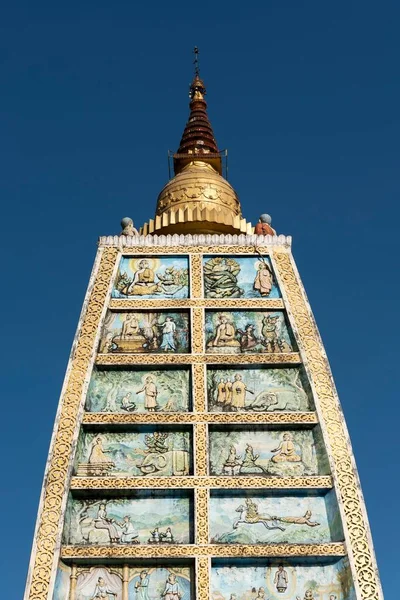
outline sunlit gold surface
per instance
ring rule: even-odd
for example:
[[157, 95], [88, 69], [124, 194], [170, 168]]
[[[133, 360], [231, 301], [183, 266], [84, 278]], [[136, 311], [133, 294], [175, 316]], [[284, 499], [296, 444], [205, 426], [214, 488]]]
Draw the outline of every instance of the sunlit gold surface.
[[158, 198], [155, 221], [148, 224], [148, 230], [142, 233], [178, 233], [182, 232], [211, 233], [232, 233], [248, 232], [248, 226], [242, 218], [240, 204], [237, 194], [230, 184], [209, 164], [202, 160], [193, 160], [165, 185]]

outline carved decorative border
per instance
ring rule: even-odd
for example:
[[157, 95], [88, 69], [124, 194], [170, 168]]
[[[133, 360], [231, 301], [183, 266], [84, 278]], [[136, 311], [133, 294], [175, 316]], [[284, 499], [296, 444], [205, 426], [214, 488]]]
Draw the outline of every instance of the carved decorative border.
[[57, 549], [57, 540], [65, 488], [68, 483], [69, 463], [73, 448], [73, 439], [86, 375], [94, 349], [95, 342], [118, 251], [116, 248], [104, 248], [98, 271], [79, 333], [64, 394], [59, 420], [46, 481], [43, 504], [36, 537], [36, 552], [32, 569], [32, 574], [28, 596], [29, 600], [47, 600], [52, 572], [55, 553]]
[[[94, 424], [98, 425], [115, 424], [192, 424], [198, 422], [229, 424], [304, 424], [308, 424], [313, 425], [318, 423], [316, 412], [296, 412], [242, 413], [238, 412], [226, 413], [210, 413], [204, 412], [204, 395], [202, 398], [199, 387], [198, 389], [194, 383], [195, 397], [195, 413], [85, 413], [83, 419], [83, 424]], [[196, 364], [195, 367], [202, 369], [202, 364]], [[197, 379], [197, 373], [194, 379], [195, 383]], [[197, 390], [199, 390], [199, 394], [195, 395]], [[198, 379], [200, 382], [200, 375]]]
[[167, 308], [191, 308], [196, 307], [225, 310], [252, 309], [265, 310], [284, 309], [284, 303], [282, 299], [265, 299], [261, 298], [257, 299], [253, 298], [229, 299], [202, 299], [196, 298], [178, 299], [113, 299], [110, 301], [109, 308], [114, 311], [123, 310], [132, 310], [153, 309], [164, 310]]
[[194, 420], [201, 421], [208, 421], [206, 412], [207, 398], [205, 380], [206, 375], [205, 372], [205, 368], [203, 364], [197, 363], [193, 365], [192, 377], [193, 385], [194, 406], [194, 410], [196, 414], [192, 415]]
[[196, 561], [196, 600], [210, 600], [210, 559], [207, 557], [198, 557]]
[[338, 557], [346, 554], [344, 543], [326, 543], [324, 544], [265, 544], [243, 545], [239, 544], [199, 545], [172, 545], [167, 547], [150, 545], [78, 546], [64, 546], [61, 551], [61, 558], [66, 559], [109, 559], [132, 558], [170, 558], [174, 557], [181, 558], [202, 556], [225, 557], [280, 557], [333, 556]]
[[198, 487], [195, 491], [195, 504], [196, 506], [195, 511], [196, 517], [195, 526], [196, 534], [195, 538], [196, 544], [203, 545], [209, 543], [209, 522], [208, 499], [208, 489]]
[[193, 353], [200, 354], [204, 352], [204, 312], [202, 308], [192, 308], [192, 338], [191, 342], [192, 348]]
[[230, 355], [204, 354], [122, 354], [98, 354], [96, 361], [96, 365], [147, 365], [151, 366], [165, 364], [165, 365], [172, 364], [177, 365], [192, 364], [196, 362], [210, 364], [232, 364], [236, 365], [249, 364], [301, 364], [300, 353], [294, 352], [292, 353], [239, 354]]
[[198, 423], [195, 425], [194, 446], [194, 456], [195, 472], [196, 476], [206, 476], [208, 470], [207, 451], [208, 447], [207, 440], [207, 423]]
[[[202, 267], [201, 256], [198, 254], [190, 254], [190, 274], [191, 294], [191, 298], [198, 299], [203, 296], [202, 281]], [[196, 299], [195, 302], [199, 302]]]
[[[223, 254], [228, 256], [246, 254], [257, 256], [254, 245], [223, 245], [217, 246], [209, 245], [199, 246], [201, 245], [185, 246], [177, 246], [142, 246], [122, 247], [118, 249], [123, 256], [131, 256], [136, 254], [149, 256], [163, 254], [173, 255], [204, 254]], [[263, 255], [269, 255], [275, 247], [266, 245], [262, 247]]]
[[266, 490], [283, 489], [331, 489], [333, 484], [331, 476], [311, 476], [291, 478], [254, 476], [206, 476], [139, 477], [72, 477], [70, 490], [90, 489], [97, 490], [116, 489], [125, 490], [147, 488], [175, 488], [180, 489], [200, 487], [232, 489], [257, 489], [261, 488]]
[[337, 483], [338, 495], [344, 509], [345, 523], [350, 544], [349, 551], [354, 568], [355, 582], [361, 593], [361, 600], [379, 600], [383, 598], [377, 571], [369, 528], [351, 447], [329, 366], [316, 326], [303, 289], [289, 253], [277, 249], [272, 254], [276, 273], [280, 281], [281, 290], [286, 293], [289, 300], [288, 311], [292, 316], [294, 329], [297, 333], [299, 347], [304, 356], [305, 365], [311, 376], [311, 380], [316, 392], [315, 400], [323, 428], [327, 435], [327, 444], [333, 464], [333, 468]]

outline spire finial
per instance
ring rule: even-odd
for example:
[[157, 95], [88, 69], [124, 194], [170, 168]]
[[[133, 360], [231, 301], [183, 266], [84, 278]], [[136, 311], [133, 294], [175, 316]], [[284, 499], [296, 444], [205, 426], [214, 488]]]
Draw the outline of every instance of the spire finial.
[[198, 56], [199, 54], [199, 50], [197, 46], [195, 46], [193, 52], [195, 57], [193, 63], [195, 67], [194, 69], [195, 77], [199, 77], [200, 75], [199, 60]]

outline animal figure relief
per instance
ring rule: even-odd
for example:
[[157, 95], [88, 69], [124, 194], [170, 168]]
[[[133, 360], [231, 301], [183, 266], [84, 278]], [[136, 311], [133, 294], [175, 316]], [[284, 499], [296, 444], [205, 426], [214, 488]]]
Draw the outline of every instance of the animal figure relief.
[[252, 524], [250, 525], [261, 523], [268, 529], [279, 529], [282, 531], [286, 530], [272, 517], [268, 516], [263, 516], [258, 513], [258, 508], [256, 504], [250, 499], [245, 499], [245, 505], [241, 505], [237, 507], [236, 512], [240, 513], [240, 517], [233, 523], [233, 529], [237, 529], [240, 523], [247, 524]]
[[245, 499], [245, 505], [241, 505], [236, 508], [236, 512], [240, 512], [240, 518], [234, 521], [233, 525], [233, 529], [237, 529], [240, 523], [249, 525], [261, 523], [268, 529], [278, 529], [282, 531], [286, 529], [282, 524], [283, 523], [299, 525], [305, 525], [311, 527], [316, 527], [320, 525], [320, 523], [311, 520], [312, 513], [309, 509], [303, 516], [298, 517], [292, 516], [283, 517], [279, 516], [263, 515], [265, 516], [259, 514], [257, 505], [252, 499]]

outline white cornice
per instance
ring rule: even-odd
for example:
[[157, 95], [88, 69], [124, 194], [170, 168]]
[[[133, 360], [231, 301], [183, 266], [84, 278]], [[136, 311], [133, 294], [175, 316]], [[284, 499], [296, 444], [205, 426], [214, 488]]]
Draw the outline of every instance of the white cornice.
[[225, 234], [227, 235], [208, 234], [190, 235], [192, 234], [182, 235], [175, 234], [173, 235], [149, 235], [145, 236], [141, 235], [133, 236], [100, 236], [98, 243], [100, 247], [110, 246], [121, 248], [144, 246], [148, 247], [157, 246], [219, 246], [223, 245], [230, 246], [267, 246], [276, 245], [290, 247], [292, 240], [291, 236], [280, 235], [276, 236], [266, 235], [245, 234], [235, 235]]

